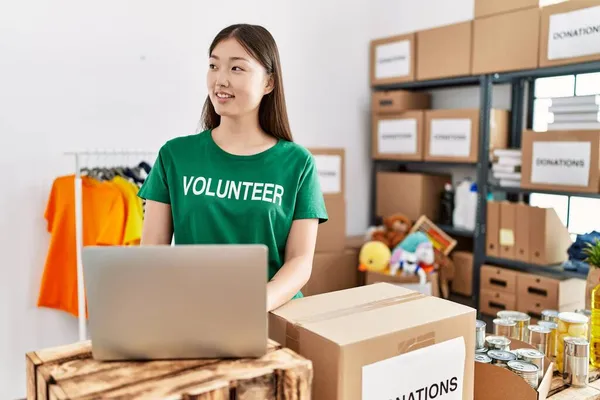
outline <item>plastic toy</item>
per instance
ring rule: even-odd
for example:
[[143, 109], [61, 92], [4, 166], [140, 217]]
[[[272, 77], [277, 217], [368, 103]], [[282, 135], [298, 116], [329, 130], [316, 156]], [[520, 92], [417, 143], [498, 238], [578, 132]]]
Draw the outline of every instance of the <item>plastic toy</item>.
[[367, 271], [382, 272], [388, 268], [391, 257], [391, 252], [387, 245], [379, 241], [369, 241], [362, 246], [359, 255], [359, 265], [358, 269], [361, 271]]

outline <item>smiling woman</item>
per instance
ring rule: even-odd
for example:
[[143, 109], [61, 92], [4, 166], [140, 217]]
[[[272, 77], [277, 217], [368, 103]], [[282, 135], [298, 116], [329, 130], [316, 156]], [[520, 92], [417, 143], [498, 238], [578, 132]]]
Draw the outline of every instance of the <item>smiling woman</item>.
[[198, 134], [171, 139], [161, 148], [155, 165], [138, 195], [147, 200], [142, 239], [142, 244], [170, 244], [173, 234], [176, 244], [265, 244], [269, 249], [266, 310], [273, 310], [293, 298], [302, 296], [301, 290], [311, 275], [318, 225], [328, 219], [313, 157], [307, 149], [293, 142], [286, 109], [279, 55], [274, 39], [264, 27], [243, 24], [230, 26], [219, 33], [209, 48], [209, 67], [206, 78], [208, 93], [202, 115], [203, 131]]

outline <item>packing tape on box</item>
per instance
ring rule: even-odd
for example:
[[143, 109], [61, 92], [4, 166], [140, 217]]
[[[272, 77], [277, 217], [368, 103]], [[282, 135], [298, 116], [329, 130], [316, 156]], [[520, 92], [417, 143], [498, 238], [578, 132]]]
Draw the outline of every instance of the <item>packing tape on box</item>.
[[417, 292], [413, 292], [408, 294], [396, 296], [388, 298], [369, 302], [354, 306], [342, 308], [322, 313], [299, 318], [294, 321], [289, 321], [286, 325], [286, 346], [292, 350], [298, 352], [299, 350], [299, 328], [311, 323], [321, 322], [350, 315], [404, 303], [428, 297], [430, 297]]

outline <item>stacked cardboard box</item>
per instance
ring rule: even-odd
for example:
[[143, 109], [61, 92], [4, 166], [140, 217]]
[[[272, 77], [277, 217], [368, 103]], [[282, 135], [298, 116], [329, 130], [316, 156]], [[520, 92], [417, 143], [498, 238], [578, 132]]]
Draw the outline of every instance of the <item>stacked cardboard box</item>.
[[343, 149], [325, 149], [311, 148], [311, 152], [314, 156], [322, 190], [324, 195], [329, 220], [319, 226], [319, 228], [311, 278], [301, 291], [306, 296], [354, 287], [357, 285], [358, 250], [352, 248], [348, 248], [346, 236], [347, 216], [345, 186], [345, 153]]
[[517, 310], [528, 314], [532, 319], [531, 323], [534, 324], [541, 319], [541, 312], [546, 309], [562, 311], [572, 311], [585, 308], [585, 296], [586, 280], [576, 278], [556, 279], [529, 273], [514, 271], [490, 265], [482, 265], [481, 270], [480, 293], [480, 310], [483, 315], [496, 316], [498, 311], [507, 310]]
[[562, 222], [553, 208], [534, 207], [521, 203], [514, 203], [506, 201], [487, 201], [487, 209], [486, 252], [488, 256], [503, 258], [543, 266], [562, 263], [568, 259], [567, 251], [572, 242], [569, 232]]
[[597, 131], [560, 131], [539, 133], [527, 130], [523, 132], [522, 143], [522, 177], [521, 186], [528, 189], [549, 190], [572, 192], [598, 193], [600, 189], [600, 136]]
[[544, 67], [600, 60], [600, 31], [594, 27], [600, 16], [600, 0], [588, 0], [566, 1], [540, 8], [538, 0], [474, 0], [474, 20], [441, 26], [426, 30], [372, 40], [370, 47], [370, 81], [372, 86], [445, 78], [532, 69]]
[[[478, 162], [479, 134], [479, 109], [431, 109], [431, 98], [429, 94], [399, 90], [391, 91], [375, 91], [372, 96], [372, 159], [379, 159], [414, 161], [471, 162]], [[490, 151], [506, 148], [508, 143], [508, 129], [509, 111], [493, 109], [490, 116]]]

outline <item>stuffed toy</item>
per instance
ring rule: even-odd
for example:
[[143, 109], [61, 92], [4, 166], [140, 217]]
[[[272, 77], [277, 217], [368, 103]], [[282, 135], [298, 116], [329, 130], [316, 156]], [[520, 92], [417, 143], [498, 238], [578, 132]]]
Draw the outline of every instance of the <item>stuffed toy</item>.
[[425, 268], [434, 264], [435, 257], [433, 245], [427, 236], [421, 232], [416, 232], [409, 235], [398, 245], [393, 250], [390, 261], [390, 275], [396, 275], [398, 270], [401, 268], [404, 275], [418, 275], [422, 284], [426, 283], [426, 273]]
[[380, 241], [387, 245], [390, 250], [394, 248], [405, 239], [412, 226], [411, 220], [403, 214], [394, 214], [394, 215], [384, 218], [383, 225], [369, 228], [366, 239], [369, 241]]
[[391, 251], [385, 244], [379, 241], [369, 241], [362, 246], [359, 255], [359, 271], [370, 271], [382, 273], [388, 268], [391, 256]]

